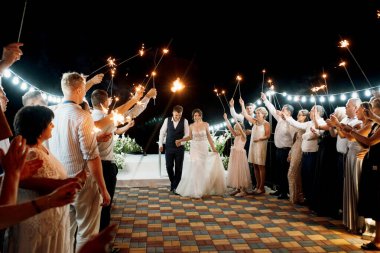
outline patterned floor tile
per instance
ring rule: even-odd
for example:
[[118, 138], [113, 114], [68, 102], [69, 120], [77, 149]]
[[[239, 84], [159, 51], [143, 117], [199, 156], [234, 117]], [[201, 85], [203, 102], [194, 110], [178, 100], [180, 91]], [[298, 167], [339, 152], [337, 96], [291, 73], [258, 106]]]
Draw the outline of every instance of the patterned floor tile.
[[264, 195], [256, 197], [238, 198], [228, 196], [222, 197], [211, 196], [204, 199], [192, 199], [183, 197], [170, 193], [166, 187], [152, 188], [138, 188], [118, 187], [115, 194], [112, 216], [112, 222], [118, 224], [118, 228], [113, 247], [120, 249], [120, 253], [141, 252], [257, 252], [283, 253], [314, 252], [348, 252], [352, 253], [361, 252], [360, 246], [364, 241], [357, 235], [348, 234], [345, 230], [340, 221], [325, 217], [317, 217], [305, 207], [293, 205], [288, 201], [278, 199], [269, 195]]

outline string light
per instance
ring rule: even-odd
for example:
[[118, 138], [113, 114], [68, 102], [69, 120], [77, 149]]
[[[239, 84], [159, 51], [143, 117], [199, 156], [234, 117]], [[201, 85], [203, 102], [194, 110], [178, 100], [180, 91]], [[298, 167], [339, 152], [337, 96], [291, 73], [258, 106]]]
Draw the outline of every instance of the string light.
[[28, 91], [36, 90], [40, 91], [42, 93], [42, 97], [49, 102], [54, 104], [61, 103], [63, 99], [63, 96], [58, 96], [42, 90], [38, 88], [38, 87], [28, 82], [12, 70], [10, 69], [5, 69], [3, 73], [3, 77], [7, 79], [11, 78], [11, 82], [15, 87], [19, 87], [22, 91], [25, 91], [30, 90]]

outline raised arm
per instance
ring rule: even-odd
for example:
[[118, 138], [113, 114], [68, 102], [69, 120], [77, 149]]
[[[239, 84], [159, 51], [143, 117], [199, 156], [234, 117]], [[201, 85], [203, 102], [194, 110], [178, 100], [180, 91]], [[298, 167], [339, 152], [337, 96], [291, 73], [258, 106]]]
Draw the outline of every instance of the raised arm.
[[378, 144], [380, 141], [380, 131], [378, 130], [370, 137], [366, 137], [362, 135], [357, 131], [353, 128], [348, 128], [346, 127], [348, 126], [344, 127], [344, 131], [346, 131], [350, 133], [359, 143], [365, 147], [369, 147]]
[[224, 112], [223, 117], [227, 125], [227, 127], [233, 136], [236, 137], [237, 135], [233, 128], [232, 127], [229, 121], [226, 112], [225, 114]]
[[261, 98], [263, 101], [269, 112], [278, 122], [280, 120], [280, 116], [277, 114], [276, 109], [272, 103], [268, 100], [265, 94], [266, 93], [261, 92]]
[[114, 131], [114, 133], [119, 135], [123, 134], [135, 125], [135, 121], [133, 120], [131, 121], [126, 125], [122, 127], [118, 128]]
[[88, 81], [86, 82], [85, 86], [85, 90], [86, 92], [93, 86], [97, 84], [101, 83], [104, 76], [105, 75], [101, 73], [99, 74], [98, 74], [93, 77]]
[[11, 43], [3, 48], [2, 58], [0, 61], [0, 74], [4, 72], [3, 71], [13, 65], [14, 63], [15, 62], [20, 59], [21, 55], [23, 54], [20, 48], [22, 45], [23, 47], [23, 43]]
[[309, 123], [307, 122], [299, 122], [295, 120], [290, 116], [284, 116], [287, 122], [292, 126], [298, 129], [305, 130], [306, 130], [309, 125]]
[[241, 104], [242, 113], [245, 119], [246, 119], [253, 124], [257, 123], [256, 122], [256, 119], [249, 115], [248, 114], [246, 111], [244, 102], [242, 98], [240, 98], [239, 100], [240, 106]]
[[232, 117], [240, 121], [241, 122], [245, 121], [244, 120], [244, 116], [241, 114], [236, 113], [235, 109], [234, 108], [234, 99], [232, 98], [229, 102], [230, 113]]
[[[142, 96], [143, 95], [143, 91], [141, 90], [137, 92], [136, 93], [132, 98], [122, 105], [116, 108], [115, 111], [117, 111], [118, 114], [120, 114], [124, 115], [131, 107], [137, 103]], [[102, 129], [109, 127], [109, 126], [114, 124], [113, 117], [115, 116], [111, 113], [112, 114], [109, 114], [100, 120], [94, 122], [96, 127]]]
[[155, 88], [151, 88], [141, 101], [134, 105], [132, 109], [131, 109], [126, 113], [124, 115], [125, 117], [129, 117], [132, 119], [136, 118], [137, 117], [146, 109], [150, 99], [157, 96], [157, 91]]

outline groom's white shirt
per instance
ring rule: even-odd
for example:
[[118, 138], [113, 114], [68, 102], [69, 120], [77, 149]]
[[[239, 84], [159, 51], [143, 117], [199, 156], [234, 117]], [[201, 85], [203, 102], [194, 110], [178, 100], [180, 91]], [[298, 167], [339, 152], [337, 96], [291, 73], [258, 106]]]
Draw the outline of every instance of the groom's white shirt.
[[[167, 126], [168, 122], [167, 117], [164, 121], [162, 126], [160, 130], [159, 139], [159, 147], [162, 147], [164, 142], [166, 142], [167, 130]], [[189, 125], [187, 119], [184, 119], [184, 135], [183, 137], [189, 136]], [[173, 123], [175, 129], [178, 125], [179, 121], [177, 121], [177, 122], [173, 120], [173, 116], [171, 119], [171, 120]], [[182, 142], [182, 144], [183, 146], [185, 142]]]

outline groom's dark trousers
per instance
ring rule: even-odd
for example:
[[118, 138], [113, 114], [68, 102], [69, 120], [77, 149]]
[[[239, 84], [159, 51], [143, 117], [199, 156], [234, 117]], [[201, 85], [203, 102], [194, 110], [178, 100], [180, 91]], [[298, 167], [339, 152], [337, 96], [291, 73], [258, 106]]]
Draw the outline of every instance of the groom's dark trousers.
[[[175, 190], [177, 187], [181, 179], [182, 173], [182, 168], [184, 156], [184, 150], [177, 150], [175, 151], [165, 152], [166, 164], [167, 171], [171, 184], [171, 190]], [[173, 168], [175, 168], [174, 172]]]
[[184, 146], [182, 145], [179, 147], [176, 146], [175, 141], [184, 137], [184, 118], [181, 118], [176, 128], [175, 129], [172, 119], [168, 118], [167, 134], [166, 138], [165, 151], [166, 166], [168, 175], [171, 183], [171, 191], [176, 189], [181, 179], [182, 173], [182, 169], [184, 157]]

